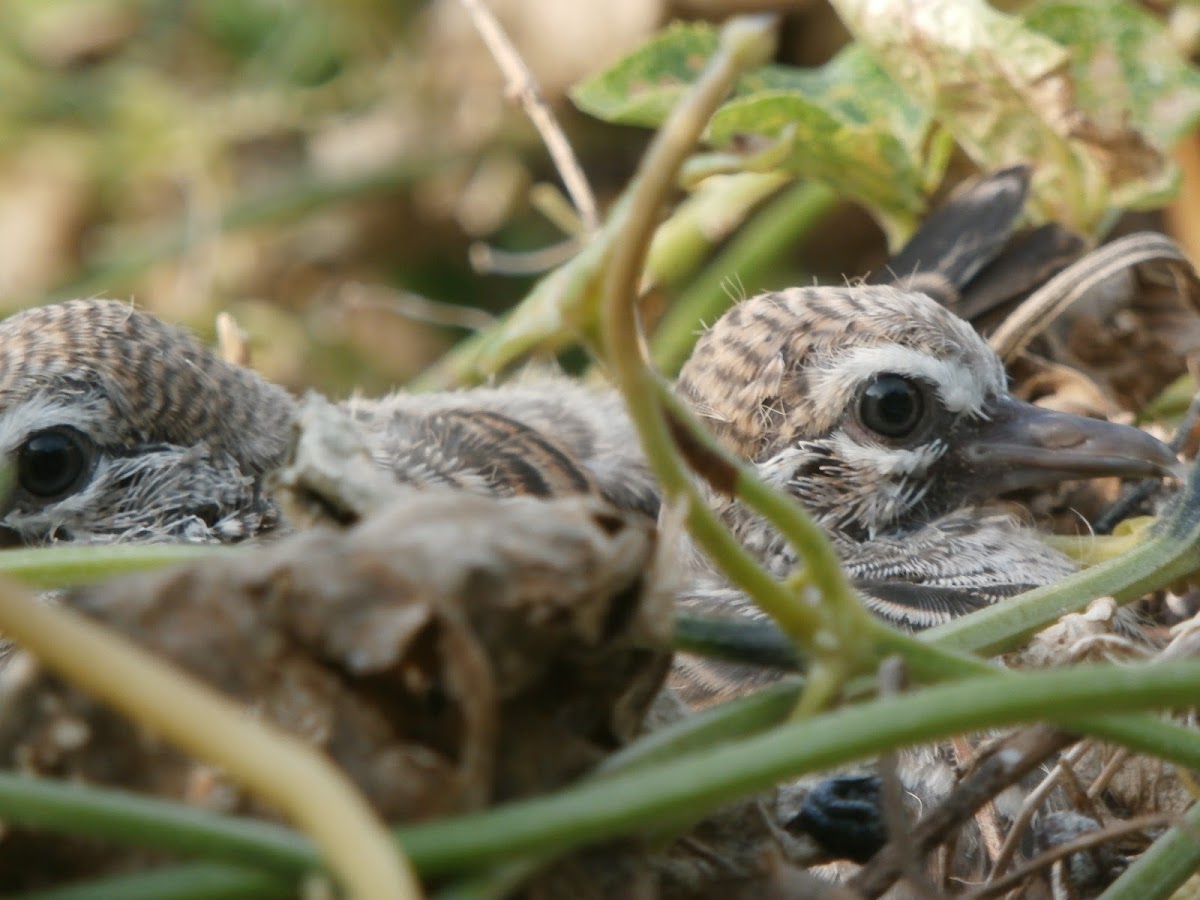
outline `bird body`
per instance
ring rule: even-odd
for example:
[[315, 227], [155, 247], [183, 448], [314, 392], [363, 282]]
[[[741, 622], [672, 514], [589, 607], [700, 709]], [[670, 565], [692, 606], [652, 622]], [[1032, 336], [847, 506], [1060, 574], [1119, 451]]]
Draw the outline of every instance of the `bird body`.
[[[797, 499], [825, 529], [865, 604], [894, 625], [922, 629], [1063, 577], [1076, 569], [1071, 560], [1042, 543], [1034, 532], [985, 504], [1010, 489], [1099, 474], [1148, 475], [1168, 473], [1176, 460], [1165, 446], [1139, 429], [1040, 409], [1011, 397], [1002, 363], [972, 327], [924, 294], [883, 286], [799, 288], [759, 295], [736, 305], [701, 337], [676, 386], [727, 449], [748, 461], [766, 482]], [[708, 490], [707, 499], [740, 541], [778, 578], [799, 564], [794, 550], [766, 521], [736, 499]], [[751, 667], [682, 657], [673, 683], [695, 706], [747, 692], [765, 679]], [[698, 552], [689, 555], [694, 572], [681, 603], [690, 611], [757, 618], [762, 613], [726, 582]]]
[[[36, 544], [66, 540], [92, 542], [158, 540], [233, 542], [273, 531], [280, 523], [264, 482], [285, 460], [298, 405], [291, 395], [249, 370], [222, 360], [187, 333], [129, 305], [107, 300], [77, 300], [23, 311], [0, 322], [0, 458], [12, 466], [12, 486], [0, 507], [0, 526], [8, 544]], [[352, 399], [344, 405], [374, 459], [404, 482], [420, 486], [443, 485], [485, 494], [550, 496], [589, 492], [601, 493], [617, 505], [654, 516], [658, 498], [617, 395], [561, 378], [545, 378], [514, 387], [425, 395], [396, 394], [378, 400]]]
[[[737, 305], [703, 336], [681, 374], [678, 390], [730, 450], [747, 460], [766, 481], [798, 500], [825, 528], [867, 606], [902, 627], [923, 628], [1067, 574], [1074, 566], [1010, 518], [980, 505], [1006, 489], [1095, 474], [1149, 475], [1168, 471], [1175, 462], [1168, 449], [1138, 429], [1040, 410], [1010, 397], [1002, 364], [969, 326], [923, 294], [876, 286], [799, 289], [761, 295]], [[0, 531], [9, 543], [175, 540], [232, 542], [267, 534], [281, 527], [267, 478], [286, 458], [299, 407], [286, 391], [204, 349], [191, 336], [123, 303], [81, 300], [25, 311], [0, 323], [0, 516]], [[561, 378], [495, 388], [345, 401], [346, 419], [375, 462], [402, 482], [502, 496], [592, 493], [650, 517], [657, 513], [658, 495], [619, 396]], [[765, 679], [756, 669], [679, 655], [671, 683], [695, 707], [750, 691]], [[738, 538], [778, 577], [798, 565], [794, 551], [768, 524], [736, 500], [713, 492], [707, 497]], [[760, 614], [699, 555], [692, 553], [682, 605], [726, 616]]]
[[[1174, 461], [1167, 449], [1140, 430], [1036, 409], [1008, 396], [1002, 364], [969, 325], [924, 295], [880, 286], [798, 289], [761, 295], [735, 306], [700, 339], [677, 387], [730, 450], [748, 460], [768, 482], [795, 497], [826, 529], [852, 577], [876, 611], [908, 627], [921, 627], [1063, 575], [1073, 566], [1006, 517], [983, 513], [977, 503], [1013, 487], [1087, 474], [1153, 474]], [[297, 409], [293, 396], [249, 370], [220, 359], [186, 333], [126, 304], [93, 298], [27, 310], [0, 322], [0, 459], [10, 462], [15, 480], [0, 506], [0, 523], [10, 543], [175, 539], [229, 542], [269, 532], [278, 518], [263, 481], [285, 458]], [[597, 492], [621, 507], [654, 516], [658, 494], [618, 395], [564, 378], [543, 377], [493, 389], [349, 399], [342, 405], [375, 461], [402, 481], [497, 495]], [[786, 542], [740, 502], [713, 493], [709, 499], [740, 540], [779, 576], [798, 562]], [[699, 561], [694, 603], [717, 597], [722, 611], [749, 610]]]

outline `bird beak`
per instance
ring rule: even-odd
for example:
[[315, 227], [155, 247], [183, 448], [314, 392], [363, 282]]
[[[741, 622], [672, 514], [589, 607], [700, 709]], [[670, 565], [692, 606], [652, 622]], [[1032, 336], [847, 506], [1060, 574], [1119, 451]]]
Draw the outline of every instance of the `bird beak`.
[[977, 497], [994, 496], [1008, 491], [1066, 480], [1104, 476], [1147, 477], [1175, 475], [1181, 466], [1174, 453], [1164, 444], [1139, 428], [1049, 410], [1007, 397], [988, 405], [988, 419], [971, 424], [961, 438], [959, 462], [965, 469], [965, 482], [977, 486]]

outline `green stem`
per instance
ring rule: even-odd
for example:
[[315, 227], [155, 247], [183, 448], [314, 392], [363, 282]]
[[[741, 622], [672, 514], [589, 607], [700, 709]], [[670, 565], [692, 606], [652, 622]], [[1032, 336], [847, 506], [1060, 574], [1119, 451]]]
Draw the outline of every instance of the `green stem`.
[[[714, 808], [772, 786], [776, 782], [904, 746], [940, 739], [955, 734], [1037, 719], [1080, 729], [1080, 716], [1098, 712], [1191, 706], [1200, 688], [1200, 662], [1188, 661], [1140, 667], [1081, 666], [1073, 669], [1030, 673], [1010, 678], [972, 678], [910, 694], [867, 703], [773, 729], [767, 733], [656, 766], [577, 786], [553, 795], [462, 818], [401, 829], [399, 835], [413, 863], [427, 876], [510, 859], [526, 852], [557, 852], [611, 837], [691, 822]], [[1154, 751], [1190, 768], [1200, 765], [1200, 740], [1181, 728], [1187, 739], [1173, 741]]]
[[[579, 339], [587, 297], [598, 279], [614, 240], [626, 223], [627, 193], [611, 209], [605, 224], [580, 253], [538, 282], [526, 298], [491, 330], [466, 338], [408, 385], [412, 390], [435, 390], [476, 384], [498, 374], [532, 350], [553, 351]], [[673, 283], [695, 268], [706, 251], [736, 225], [767, 195], [776, 190], [787, 179], [778, 175], [748, 174], [706, 185], [655, 231], [647, 259], [646, 276], [652, 284]]]
[[[704, 455], [732, 474], [734, 492], [748, 507], [763, 516], [786, 539], [806, 565], [802, 577], [781, 588], [752, 557], [748, 562], [755, 574], [744, 572], [746, 565], [737, 554], [747, 554], [702, 500], [693, 500], [689, 525], [702, 515], [714, 520], [713, 530], [702, 533], [692, 527], [692, 535], [722, 572], [754, 599], [755, 603], [780, 623], [786, 637], [802, 647], [808, 657], [824, 656], [824, 664], [849, 672], [876, 664], [865, 637], [874, 620], [859, 602], [825, 533], [794, 499], [768, 486], [746, 463], [728, 453], [665, 383], [655, 378], [654, 388], [660, 405], [669, 412], [676, 427], [687, 431], [688, 439], [703, 450]], [[797, 595], [812, 590], [817, 604], [797, 602]], [[767, 584], [752, 590], [745, 586], [752, 577]], [[796, 623], [788, 629], [780, 615]], [[686, 488], [695, 496], [691, 481], [685, 481]], [[827, 626], [830, 634], [820, 634]]]
[[119, 876], [23, 894], [10, 900], [155, 900], [291, 900], [298, 895], [294, 880], [281, 880], [265, 874], [234, 867], [202, 863], [164, 868], [159, 870]]
[[112, 839], [142, 847], [179, 852], [288, 875], [320, 865], [313, 843], [293, 830], [259, 820], [220, 815], [183, 804], [147, 797], [129, 792], [0, 772], [0, 809], [5, 822], [99, 839]]
[[[1108, 716], [1087, 720], [1079, 718], [1104, 712], [1190, 706], [1200, 690], [1200, 661], [1191, 660], [1134, 667], [1092, 666], [966, 679], [913, 693], [868, 702], [657, 764], [586, 782], [550, 796], [515, 803], [477, 814], [402, 829], [397, 833], [414, 866], [427, 877], [513, 860], [525, 853], [552, 854], [623, 834], [657, 830], [701, 817], [710, 810], [787, 779], [899, 747], [941, 739], [953, 734], [1035, 720], [1050, 721], [1072, 729], [1111, 736], [1125, 730], [1128, 744], [1191, 768], [1200, 768], [1200, 740], [1188, 729], [1140, 716]], [[211, 838], [215, 816], [202, 817], [201, 843], [205, 851], [244, 861], [250, 851], [295, 874], [318, 865], [310, 844], [260, 823], [249, 829], [233, 824], [234, 834]], [[105, 828], [105, 838], [142, 842], [147, 835], [158, 848], [196, 852], [186, 830], [159, 827], [162, 801], [139, 800], [120, 811], [121, 828]], [[25, 804], [11, 806], [0, 797], [4, 820], [19, 825], [29, 821], [58, 830], [95, 835], [97, 819], [64, 814], [60, 820]], [[778, 712], [793, 686], [779, 686], [765, 702], [751, 731]], [[83, 793], [104, 801], [93, 804], [99, 814], [115, 792], [72, 786], [74, 801]]]
[[731, 281], [748, 294], [762, 287], [762, 277], [769, 266], [828, 214], [837, 201], [837, 196], [831, 189], [817, 182], [796, 183], [754, 217], [695, 279], [693, 284], [665, 313], [656, 328], [651, 342], [653, 360], [661, 372], [675, 374], [691, 352], [701, 323], [714, 321], [732, 302], [729, 286]]
[[944, 648], [993, 655], [1011, 648], [1067, 613], [1077, 611], [1097, 597], [1112, 596], [1119, 602], [1129, 602], [1195, 573], [1200, 567], [1200, 467], [1194, 467], [1168, 511], [1143, 542], [1115, 559], [1082, 571], [1053, 585], [1038, 589], [929, 630], [923, 636], [925, 640]]
[[1200, 864], [1200, 804], [1195, 804], [1184, 816], [1181, 824], [1168, 830], [1143, 852], [1101, 896], [1099, 900], [1155, 900], [1172, 896], [1177, 889], [1195, 873]]
[[227, 556], [240, 552], [238, 548], [196, 544], [98, 545], [64, 545], [59, 546], [15, 549], [0, 551], [0, 573], [35, 587], [62, 587], [99, 581], [134, 572], [144, 571], [170, 565], [187, 563], [221, 554]]
[[[764, 199], [775, 193], [792, 180], [792, 176], [783, 172], [741, 172], [703, 180], [694, 192], [656, 229], [647, 258], [646, 279], [650, 287], [673, 287], [697, 271], [715, 245], [741, 224]], [[757, 229], [756, 223], [765, 212], [753, 217], [740, 234]], [[767, 209], [775, 208], [773, 202]]]

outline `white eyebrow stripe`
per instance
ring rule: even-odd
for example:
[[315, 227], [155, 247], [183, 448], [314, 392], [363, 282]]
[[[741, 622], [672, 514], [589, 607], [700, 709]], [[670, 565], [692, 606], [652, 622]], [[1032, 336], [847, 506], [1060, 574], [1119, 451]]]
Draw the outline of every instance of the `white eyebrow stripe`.
[[76, 398], [76, 402], [65, 402], [43, 397], [35, 397], [27, 401], [14, 405], [0, 414], [0, 453], [7, 454], [16, 449], [30, 434], [43, 429], [56, 426], [73, 427], [88, 435], [95, 427], [97, 415], [96, 410], [81, 398]]
[[887, 344], [857, 348], [837, 357], [831, 364], [817, 368], [813, 373], [810, 383], [811, 396], [817, 409], [840, 409], [846, 406], [860, 385], [876, 374], [891, 373], [920, 378], [936, 386], [941, 401], [953, 413], [981, 414], [987, 398], [1005, 389], [1003, 370], [998, 364], [970, 367], [961, 362], [938, 359], [928, 354], [895, 344]]

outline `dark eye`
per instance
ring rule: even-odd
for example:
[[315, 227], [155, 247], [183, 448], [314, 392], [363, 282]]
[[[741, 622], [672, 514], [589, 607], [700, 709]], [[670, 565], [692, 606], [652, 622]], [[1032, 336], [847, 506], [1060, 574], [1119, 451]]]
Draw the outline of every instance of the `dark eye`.
[[891, 438], [903, 438], [913, 433], [921, 422], [925, 411], [925, 398], [920, 386], [909, 379], [894, 375], [881, 375], [865, 388], [859, 402], [859, 417], [863, 426], [883, 436]]
[[17, 476], [20, 486], [30, 494], [43, 499], [51, 499], [67, 493], [79, 484], [90, 468], [90, 455], [84, 438], [76, 431], [64, 427], [37, 432], [30, 436], [20, 447], [17, 454]]

